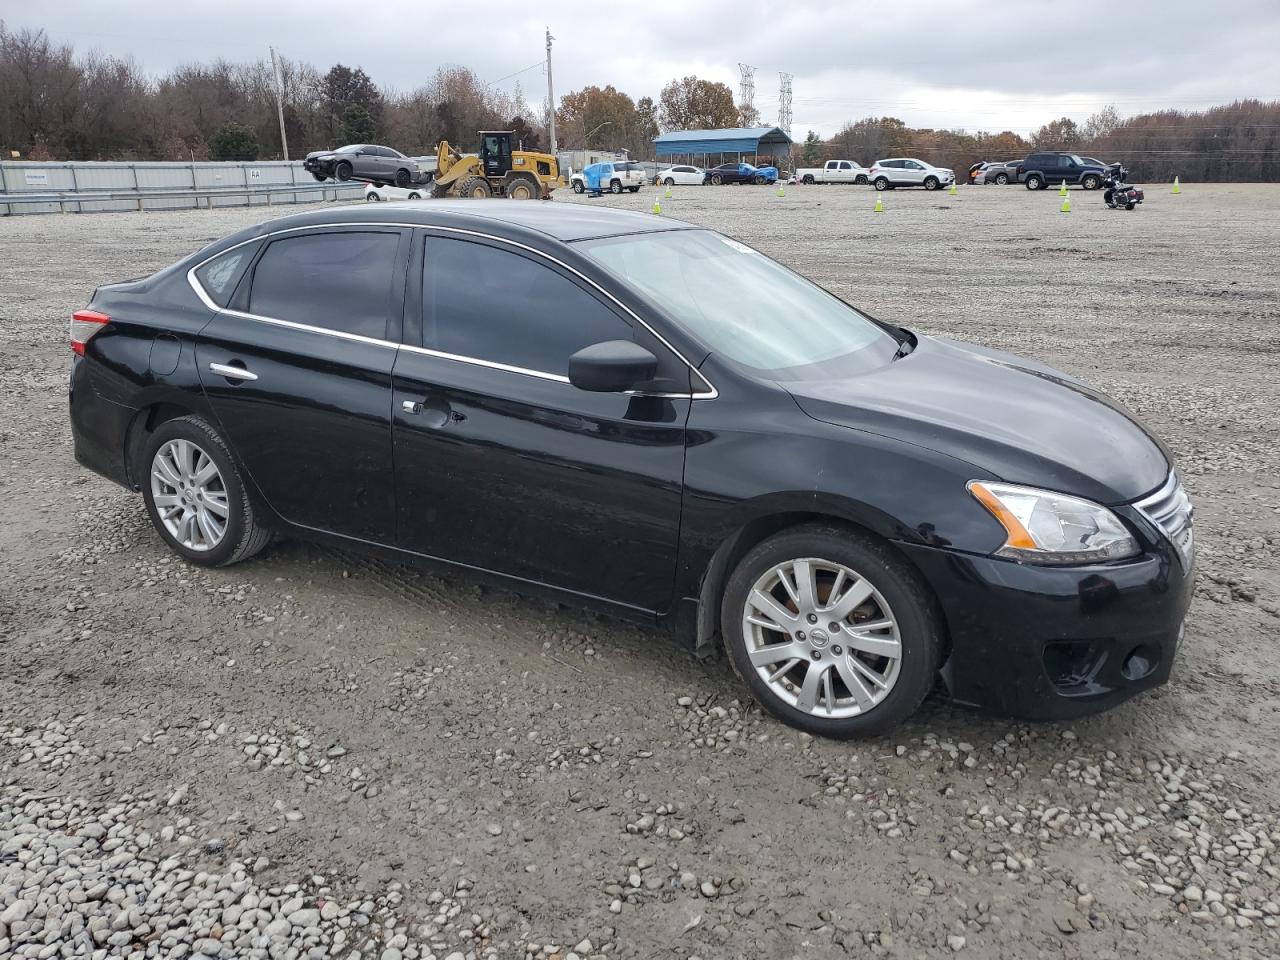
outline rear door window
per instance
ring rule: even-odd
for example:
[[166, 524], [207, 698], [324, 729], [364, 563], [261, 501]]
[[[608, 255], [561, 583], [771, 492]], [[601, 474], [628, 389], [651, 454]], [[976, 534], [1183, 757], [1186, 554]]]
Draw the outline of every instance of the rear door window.
[[252, 314], [378, 339], [386, 339], [394, 302], [393, 279], [401, 236], [399, 230], [389, 231], [346, 231], [308, 234], [274, 240], [269, 244], [254, 269], [248, 309]]

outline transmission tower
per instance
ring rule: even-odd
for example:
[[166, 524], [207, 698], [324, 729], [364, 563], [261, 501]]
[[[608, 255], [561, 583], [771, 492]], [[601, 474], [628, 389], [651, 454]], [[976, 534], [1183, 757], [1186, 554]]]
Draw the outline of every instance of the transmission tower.
[[739, 63], [740, 73], [740, 96], [739, 103], [740, 111], [745, 114], [754, 112], [755, 87], [754, 75], [756, 67], [743, 63]]
[[790, 137], [792, 122], [792, 85], [793, 75], [786, 73], [780, 73], [780, 84], [778, 114], [778, 126]]

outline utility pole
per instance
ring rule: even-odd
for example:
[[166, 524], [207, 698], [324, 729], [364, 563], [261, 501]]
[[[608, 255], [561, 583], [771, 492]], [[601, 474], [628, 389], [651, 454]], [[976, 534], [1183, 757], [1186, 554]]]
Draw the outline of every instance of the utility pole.
[[546, 68], [548, 95], [548, 107], [549, 113], [548, 117], [549, 129], [550, 151], [553, 156], [557, 153], [557, 144], [555, 120], [556, 106], [554, 95], [552, 71], [552, 62], [551, 55], [553, 38], [547, 26], [546, 33]]
[[282, 148], [283, 159], [288, 162], [289, 156], [283, 109], [283, 88], [281, 75], [277, 58], [273, 47], [269, 47], [271, 57], [276, 90], [277, 108]]

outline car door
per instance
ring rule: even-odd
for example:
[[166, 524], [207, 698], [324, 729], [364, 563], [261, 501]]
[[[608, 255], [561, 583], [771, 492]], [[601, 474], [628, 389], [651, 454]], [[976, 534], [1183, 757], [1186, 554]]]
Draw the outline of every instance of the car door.
[[838, 165], [835, 174], [836, 178], [835, 182], [845, 184], [853, 182], [854, 177], [852, 164], [847, 161], [838, 161]]
[[[429, 232], [417, 242], [412, 260], [410, 302], [421, 301], [394, 370], [394, 439], [400, 546], [416, 552], [648, 611], [664, 611], [671, 603], [679, 525], [689, 384], [689, 367], [581, 279], [548, 259], [502, 241]], [[585, 346], [614, 339], [633, 339], [657, 352], [666, 390], [683, 396], [649, 396], [585, 392], [567, 382], [568, 356]]]
[[266, 241], [229, 301], [199, 334], [195, 353], [204, 392], [230, 444], [265, 500], [283, 519], [301, 526], [381, 543], [393, 542], [395, 529], [391, 434], [392, 371], [397, 348], [410, 234], [397, 227], [351, 226], [289, 231]]
[[901, 173], [904, 183], [911, 185], [922, 184], [925, 178], [926, 172], [925, 167], [917, 161], [913, 160], [904, 160]]

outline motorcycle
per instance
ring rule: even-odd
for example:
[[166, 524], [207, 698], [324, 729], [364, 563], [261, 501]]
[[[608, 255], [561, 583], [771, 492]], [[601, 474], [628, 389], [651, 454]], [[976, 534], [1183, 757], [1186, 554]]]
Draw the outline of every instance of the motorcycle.
[[1108, 208], [1131, 210], [1144, 201], [1144, 193], [1141, 188], [1132, 186], [1125, 182], [1128, 172], [1120, 163], [1111, 164], [1103, 181], [1105, 190], [1103, 199]]

